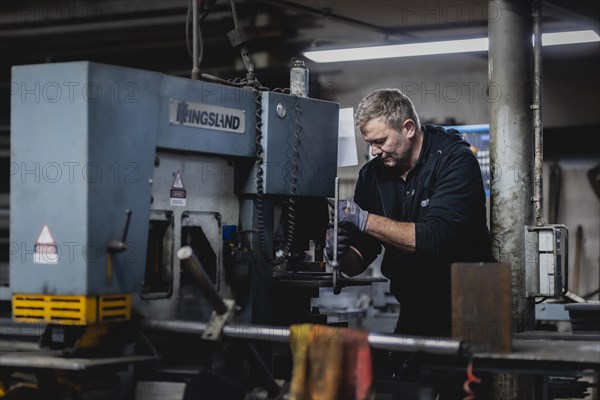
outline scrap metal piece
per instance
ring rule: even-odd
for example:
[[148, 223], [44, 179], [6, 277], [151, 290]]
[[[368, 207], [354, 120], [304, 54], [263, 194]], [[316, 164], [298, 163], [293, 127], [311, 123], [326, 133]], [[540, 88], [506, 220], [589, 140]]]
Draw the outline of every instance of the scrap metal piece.
[[470, 348], [476, 351], [491, 351], [501, 353], [511, 353], [512, 342], [511, 266], [506, 263], [452, 263], [451, 268], [452, 312], [452, 338], [461, 338], [470, 345]]

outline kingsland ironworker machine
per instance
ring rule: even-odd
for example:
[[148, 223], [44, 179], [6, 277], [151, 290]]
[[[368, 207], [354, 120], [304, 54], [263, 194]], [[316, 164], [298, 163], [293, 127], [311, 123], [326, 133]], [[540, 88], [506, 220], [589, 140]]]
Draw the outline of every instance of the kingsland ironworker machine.
[[[14, 322], [46, 325], [41, 344], [52, 349], [88, 349], [100, 346], [118, 357], [127, 353], [122, 346], [133, 324], [126, 321], [147, 318], [186, 321], [209, 321], [214, 311], [247, 323], [285, 324], [308, 321], [311, 301], [320, 286], [332, 285], [332, 274], [326, 272], [322, 254], [329, 215], [326, 197], [333, 197], [337, 163], [338, 103], [240, 85], [185, 79], [147, 71], [88, 62], [13, 66], [11, 113], [11, 215], [10, 284]], [[36, 368], [48, 361], [30, 360], [19, 365]]]
[[333, 197], [337, 155], [338, 105], [331, 102], [286, 94], [168, 76], [157, 73], [88, 62], [71, 62], [13, 67], [13, 80], [18, 92], [12, 96], [12, 131], [11, 232], [10, 283], [15, 321], [78, 325], [130, 320], [132, 303], [142, 315], [151, 314], [166, 319], [209, 319], [212, 308], [206, 306], [192, 273], [181, 267], [176, 251], [189, 245], [222, 298], [235, 298], [246, 321], [272, 322], [268, 309], [273, 265], [279, 270], [306, 270], [307, 264], [324, 273], [323, 240], [329, 217], [325, 197]]

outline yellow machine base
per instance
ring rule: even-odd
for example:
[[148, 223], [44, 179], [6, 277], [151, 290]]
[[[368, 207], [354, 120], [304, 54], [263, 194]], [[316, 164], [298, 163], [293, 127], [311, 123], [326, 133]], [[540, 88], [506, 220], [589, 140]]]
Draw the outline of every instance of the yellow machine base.
[[73, 296], [51, 295], [19, 294], [13, 294], [12, 301], [13, 320], [17, 322], [40, 323], [48, 323], [64, 325], [86, 325], [131, 320], [131, 294], [119, 294], [95, 296]]

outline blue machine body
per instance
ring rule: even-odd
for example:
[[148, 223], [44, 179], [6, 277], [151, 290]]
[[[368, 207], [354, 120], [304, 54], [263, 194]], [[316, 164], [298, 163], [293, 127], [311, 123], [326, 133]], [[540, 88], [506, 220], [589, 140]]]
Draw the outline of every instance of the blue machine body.
[[[278, 167], [266, 171], [265, 194], [289, 194], [289, 177], [285, 172], [294, 157], [298, 166], [297, 196], [332, 196], [337, 154], [337, 127], [339, 106], [335, 103], [274, 93], [263, 93], [261, 107], [257, 104], [257, 92], [249, 89], [191, 80], [153, 72], [84, 61], [17, 66], [12, 68], [11, 105], [11, 152], [10, 287], [12, 292], [60, 295], [92, 295], [139, 292], [144, 275], [157, 150], [174, 154], [204, 154], [232, 159], [244, 166], [237, 182], [242, 193], [256, 193], [256, 139], [257, 111], [262, 108], [264, 160], [267, 165]], [[122, 239], [127, 209], [132, 211], [126, 238], [127, 250], [112, 254], [108, 250], [110, 242]], [[286, 103], [287, 113], [278, 116], [276, 109], [278, 103]], [[299, 127], [302, 135], [296, 142]]]

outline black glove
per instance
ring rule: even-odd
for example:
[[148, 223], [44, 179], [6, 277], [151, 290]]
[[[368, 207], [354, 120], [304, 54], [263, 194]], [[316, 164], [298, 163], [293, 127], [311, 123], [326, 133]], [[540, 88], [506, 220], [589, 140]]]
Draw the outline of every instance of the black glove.
[[[338, 243], [337, 260], [340, 261], [349, 251], [353, 239], [359, 231], [355, 225], [347, 221], [338, 221]], [[333, 225], [330, 223], [330, 227], [327, 231], [326, 236], [326, 255], [329, 260], [333, 261], [334, 234]]]

